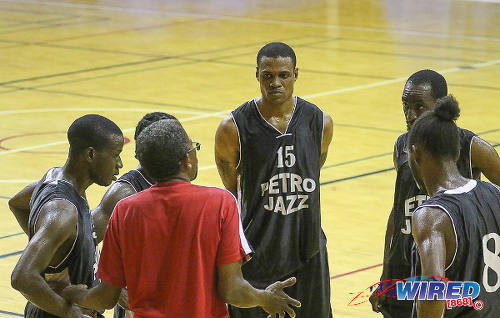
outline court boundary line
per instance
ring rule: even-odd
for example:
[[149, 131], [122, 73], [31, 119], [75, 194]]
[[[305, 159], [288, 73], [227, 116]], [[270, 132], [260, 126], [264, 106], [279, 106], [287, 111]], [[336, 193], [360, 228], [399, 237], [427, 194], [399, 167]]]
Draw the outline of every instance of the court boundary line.
[[3, 310], [0, 309], [0, 314], [9, 315], [13, 316], [24, 317], [24, 315], [22, 314], [17, 313]]
[[281, 20], [265, 19], [261, 19], [237, 16], [214, 14], [208, 14], [192, 13], [177, 11], [163, 11], [156, 9], [147, 9], [127, 8], [111, 6], [100, 6], [84, 4], [77, 4], [62, 2], [46, 1], [42, 3], [25, 0], [0, 0], [0, 2], [30, 5], [49, 6], [72, 8], [122, 12], [131, 13], [141, 13], [155, 15], [173, 16], [199, 18], [219, 20], [225, 20], [249, 23], [272, 24], [293, 26], [300, 27], [310, 27], [336, 29], [341, 29], [357, 31], [386, 33], [427, 37], [434, 38], [454, 38], [475, 40], [482, 41], [500, 41], [500, 38], [481, 35], [471, 35], [449, 34], [438, 32], [393, 29], [359, 26], [346, 26], [335, 24], [326, 24], [310, 22], [304, 22]]
[[[90, 73], [98, 71], [118, 69], [125, 67], [147, 64], [171, 60], [179, 60], [172, 64], [162, 66], [150, 67], [114, 73], [104, 74], [87, 78], [77, 79], [28, 87], [17, 87], [17, 89], [31, 89], [41, 87], [46, 87], [59, 84], [77, 82], [115, 76], [152, 70], [164, 69], [176, 66], [180, 66], [200, 63], [206, 61], [201, 61], [197, 59], [190, 59], [187, 57], [194, 55], [202, 55], [222, 51], [220, 50], [211, 50], [209, 51], [202, 51], [176, 55], [156, 55], [153, 57], [136, 61], [125, 62], [116, 64], [109, 64], [91, 68], [85, 68], [77, 70], [64, 72], [41, 75], [33, 77], [21, 78], [0, 82], [0, 86], [10, 87], [9, 84], [13, 84], [40, 80], [67, 76], [70, 75]], [[294, 47], [305, 47], [308, 45], [312, 45], [334, 41], [334, 39], [324, 38], [323, 39], [312, 42], [294, 45]], [[245, 48], [253, 46], [254, 44], [226, 48], [225, 50], [236, 50], [240, 48]], [[241, 54], [233, 54], [226, 57], [232, 57], [251, 54], [246, 52]], [[308, 39], [308, 36], [302, 36], [295, 39]], [[225, 56], [213, 58], [207, 60], [216, 60], [227, 56]], [[262, 41], [257, 44], [263, 43]]]
[[[62, 141], [59, 141], [31, 146], [23, 147], [5, 151], [0, 152], [0, 156], [8, 154], [21, 152], [24, 151], [37, 149], [57, 145], [66, 144], [69, 142], [66, 140]], [[215, 116], [216, 117], [227, 113], [227, 111], [219, 111], [221, 112], [201, 113], [200, 115], [186, 118], [178, 120], [182, 123]], [[122, 129], [122, 132], [128, 132], [135, 131], [135, 127], [131, 128]]]

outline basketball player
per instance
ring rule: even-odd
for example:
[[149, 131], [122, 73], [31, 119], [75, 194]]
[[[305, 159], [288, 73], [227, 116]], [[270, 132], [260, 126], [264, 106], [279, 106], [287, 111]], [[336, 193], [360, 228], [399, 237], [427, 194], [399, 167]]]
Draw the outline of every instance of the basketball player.
[[[419, 189], [413, 178], [408, 163], [408, 148], [407, 144], [408, 132], [398, 137], [395, 144], [393, 159], [397, 174], [393, 207], [388, 220], [385, 243], [383, 269], [381, 281], [396, 279], [404, 279], [411, 276], [411, 261], [413, 240], [411, 234], [411, 217], [414, 210], [428, 198], [425, 189]], [[421, 70], [411, 75], [405, 84], [402, 96], [403, 108], [409, 132], [416, 121], [425, 111], [433, 110], [436, 100], [447, 95], [447, 83], [443, 76], [432, 70]], [[460, 129], [460, 143], [461, 151], [457, 162], [458, 170], [465, 178], [480, 178], [481, 171], [492, 183], [500, 184], [500, 158], [494, 148], [485, 141], [473, 133], [464, 129]], [[370, 299], [374, 311], [383, 313], [385, 318], [398, 317], [410, 317], [412, 309], [412, 301], [397, 300], [391, 297], [377, 296], [380, 290], [376, 290]]]
[[[136, 193], [151, 187], [154, 182], [147, 174], [145, 170], [140, 166], [127, 172], [123, 175], [107, 190], [100, 203], [92, 212], [93, 220], [95, 224], [98, 242], [102, 241], [110, 217], [116, 204], [121, 200]], [[162, 119], [177, 119], [173, 116], [162, 112], [154, 112], [145, 115], [139, 122], [136, 127], [134, 138], [136, 140], [140, 133], [151, 124]], [[126, 289], [123, 289], [119, 302], [114, 311], [114, 318], [133, 317], [133, 313], [128, 310], [128, 299]]]
[[[254, 287], [263, 288], [270, 282], [292, 276], [297, 277], [297, 283], [286, 292], [302, 302], [302, 306], [296, 309], [297, 317], [331, 318], [330, 293], [330, 283], [326, 245], [326, 238], [321, 228], [319, 176], [321, 167], [326, 159], [333, 132], [333, 123], [331, 117], [323, 112], [316, 106], [298, 97], [293, 96], [294, 84], [298, 76], [295, 53], [291, 47], [281, 42], [273, 42], [262, 47], [257, 55], [256, 77], [260, 84], [261, 96], [245, 103], [232, 112], [230, 116], [223, 120], [217, 130], [215, 140], [215, 158], [219, 173], [226, 188], [239, 197], [242, 219], [245, 235], [255, 251], [253, 258], [242, 267], [244, 276]], [[231, 318], [249, 317], [268, 317], [260, 308], [243, 309], [230, 306]]]
[[445, 311], [445, 301], [418, 301], [414, 318], [465, 317], [491, 318], [500, 316], [500, 258], [498, 254], [500, 247], [500, 188], [493, 184], [463, 177], [456, 164], [460, 150], [460, 131], [454, 122], [459, 115], [458, 105], [454, 97], [448, 96], [437, 101], [434, 111], [425, 114], [415, 122], [408, 139], [409, 157], [409, 164], [417, 183], [431, 197], [416, 209], [412, 217], [412, 234], [418, 249], [420, 260], [422, 275], [445, 277], [452, 281], [473, 281], [480, 284], [480, 293], [477, 299], [483, 302], [484, 306], [481, 311], [468, 306], [459, 306]]
[[[96, 280], [98, 254], [96, 237], [85, 192], [92, 183], [107, 187], [115, 178], [122, 166], [120, 155], [124, 141], [122, 133], [116, 124], [104, 117], [97, 115], [86, 115], [75, 120], [69, 128], [67, 134], [70, 147], [67, 161], [64, 166], [50, 169], [38, 183], [33, 191], [31, 202], [31, 210], [27, 224], [29, 239], [28, 244], [12, 273], [12, 286], [19, 291], [29, 300], [25, 309], [25, 317], [81, 317], [85, 311], [77, 306], [69, 303], [56, 293], [67, 284], [85, 284], [92, 287]], [[86, 313], [95, 317], [101, 315], [94, 311]]]

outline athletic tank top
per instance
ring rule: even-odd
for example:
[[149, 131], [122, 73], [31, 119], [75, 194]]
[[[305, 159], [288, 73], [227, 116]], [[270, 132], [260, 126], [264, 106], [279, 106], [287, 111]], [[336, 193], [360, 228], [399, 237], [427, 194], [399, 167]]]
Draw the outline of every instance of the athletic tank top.
[[294, 111], [285, 132], [282, 133], [265, 120], [260, 113], [254, 100], [245, 103], [231, 113], [239, 134], [240, 150], [240, 160], [237, 169], [239, 177], [239, 200], [241, 205], [242, 221], [246, 236], [255, 251], [253, 258], [243, 266], [243, 271], [247, 279], [260, 280], [265, 279], [272, 280], [281, 278], [303, 266], [311, 257], [318, 253], [322, 234], [321, 228], [319, 179], [321, 147], [323, 132], [323, 112], [316, 106], [296, 96]]
[[461, 306], [445, 311], [445, 318], [461, 317], [494, 318], [500, 317], [500, 188], [490, 183], [474, 180], [470, 180], [467, 184], [460, 188], [438, 192], [424, 203], [421, 207], [431, 207], [438, 208], [446, 212], [452, 221], [453, 227], [456, 234], [457, 244], [456, 252], [452, 262], [445, 272], [446, 278], [453, 281], [474, 281], [480, 284], [480, 293], [477, 299], [483, 301], [484, 306], [482, 310], [476, 310], [472, 307]]
[[[389, 258], [393, 274], [392, 278], [406, 278], [410, 276], [410, 267], [411, 263], [413, 239], [411, 233], [411, 218], [415, 209], [429, 198], [424, 189], [420, 190], [415, 182], [408, 163], [408, 149], [407, 142], [408, 132], [398, 137], [395, 145], [397, 174], [393, 207], [394, 219], [394, 234], [391, 246]], [[471, 155], [470, 151], [473, 138], [477, 136], [472, 132], [464, 129], [460, 129], [460, 143], [461, 147], [460, 154], [457, 164], [460, 173], [467, 178], [473, 178], [473, 172], [471, 168]]]
[[90, 287], [95, 285], [99, 282], [96, 277], [99, 252], [97, 248], [97, 240], [87, 200], [79, 195], [73, 186], [67, 181], [60, 179], [51, 179], [46, 177], [50, 174], [50, 170], [37, 184], [33, 192], [30, 203], [31, 208], [28, 222], [29, 230], [29, 238], [31, 239], [35, 233], [35, 226], [42, 208], [47, 203], [54, 200], [65, 200], [73, 204], [78, 212], [77, 235], [72, 247], [64, 259], [56, 267], [50, 266], [45, 270], [43, 274], [46, 278], [52, 274], [60, 273], [67, 270], [72, 284], [85, 284]]
[[132, 186], [136, 192], [138, 192], [142, 191], [151, 187], [152, 185], [139, 170], [135, 169], [132, 169], [126, 173], [121, 176], [117, 181], [118, 182], [123, 182], [128, 184]]

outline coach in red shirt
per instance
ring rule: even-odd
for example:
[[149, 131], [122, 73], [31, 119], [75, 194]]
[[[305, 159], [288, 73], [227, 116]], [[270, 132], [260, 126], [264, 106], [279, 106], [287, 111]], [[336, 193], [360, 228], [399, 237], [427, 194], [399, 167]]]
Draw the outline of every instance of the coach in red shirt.
[[147, 127], [138, 137], [136, 155], [141, 165], [157, 183], [150, 188], [120, 201], [112, 214], [105, 234], [98, 272], [101, 284], [89, 290], [82, 286], [70, 286], [63, 291], [63, 296], [84, 307], [96, 309], [112, 308], [116, 304], [122, 288], [127, 287], [130, 307], [136, 317], [214, 318], [229, 317], [225, 302], [242, 307], [260, 306], [271, 315], [283, 317], [287, 311], [291, 317], [296, 317], [289, 305], [300, 306], [299, 302], [289, 297], [283, 292], [283, 288], [295, 284], [295, 278], [272, 284], [264, 290], [254, 289], [243, 277], [241, 271], [242, 260], [251, 251], [243, 234], [236, 200], [230, 192], [217, 188], [193, 185], [189, 182], [197, 177], [198, 165], [196, 151], [200, 149], [200, 144], [191, 141], [179, 122], [174, 120], [162, 120]]

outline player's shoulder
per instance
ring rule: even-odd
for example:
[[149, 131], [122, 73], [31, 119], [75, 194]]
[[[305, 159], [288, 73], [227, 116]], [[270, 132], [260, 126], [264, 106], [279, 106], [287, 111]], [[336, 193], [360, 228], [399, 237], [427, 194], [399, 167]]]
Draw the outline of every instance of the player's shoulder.
[[254, 103], [254, 99], [251, 99], [246, 101], [234, 109], [231, 113], [231, 115], [235, 114], [239, 114], [239, 113], [248, 111], [253, 105], [252, 104]]
[[408, 132], [405, 132], [397, 137], [395, 142], [394, 146], [397, 151], [401, 151], [405, 148], [408, 136]]
[[311, 109], [316, 111], [323, 112], [320, 108], [320, 107], [315, 104], [308, 101], [300, 97], [296, 96], [296, 105], [300, 107], [303, 107]]
[[78, 209], [74, 203], [66, 199], [58, 198], [50, 200], [43, 205], [40, 210], [39, 216], [35, 222], [35, 227], [40, 228], [38, 227], [47, 226], [53, 229], [66, 229], [71, 228], [78, 223]]
[[471, 139], [476, 136], [477, 136], [477, 134], [467, 129], [466, 129], [459, 127], [460, 135], [461, 138], [464, 139]]

